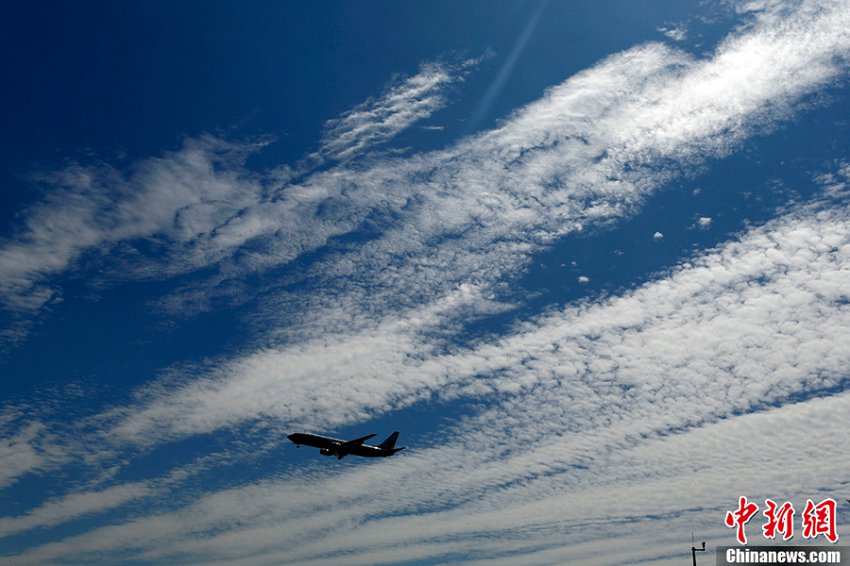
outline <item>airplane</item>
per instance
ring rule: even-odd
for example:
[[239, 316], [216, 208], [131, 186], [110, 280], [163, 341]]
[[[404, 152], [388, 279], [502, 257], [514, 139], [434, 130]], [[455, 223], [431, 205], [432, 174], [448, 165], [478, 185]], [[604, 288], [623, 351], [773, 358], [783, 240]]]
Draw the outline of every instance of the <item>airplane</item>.
[[378, 446], [374, 446], [363, 444], [367, 440], [373, 438], [376, 434], [367, 435], [363, 437], [348, 441], [318, 435], [307, 433], [291, 433], [287, 438], [298, 446], [303, 445], [320, 448], [320, 454], [328, 456], [336, 456], [339, 460], [349, 454], [364, 457], [389, 457], [407, 447], [394, 448], [399, 432], [395, 431]]

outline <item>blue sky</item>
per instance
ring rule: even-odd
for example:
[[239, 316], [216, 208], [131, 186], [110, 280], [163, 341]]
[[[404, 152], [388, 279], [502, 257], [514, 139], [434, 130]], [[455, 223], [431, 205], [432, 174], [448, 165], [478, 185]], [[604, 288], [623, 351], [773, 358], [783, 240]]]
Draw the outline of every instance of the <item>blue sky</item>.
[[[0, 277], [0, 557], [10, 564], [679, 564], [688, 559], [691, 532], [710, 547], [735, 543], [722, 519], [741, 496], [794, 502], [846, 497], [850, 343], [850, 141], [848, 71], [850, 8], [842, 1], [615, 2], [95, 3], [4, 8], [0, 39], [9, 86], [2, 91]], [[286, 433], [307, 431], [349, 438], [395, 430], [409, 449], [387, 460], [331, 459], [287, 442]], [[850, 517], [839, 505], [839, 535]]]

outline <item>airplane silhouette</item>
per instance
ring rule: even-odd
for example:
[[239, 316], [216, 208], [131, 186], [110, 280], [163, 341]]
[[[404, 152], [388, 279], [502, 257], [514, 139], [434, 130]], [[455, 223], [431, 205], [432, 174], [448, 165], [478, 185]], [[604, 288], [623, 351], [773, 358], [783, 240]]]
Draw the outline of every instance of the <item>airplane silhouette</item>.
[[307, 433], [291, 433], [287, 438], [298, 446], [303, 445], [320, 448], [320, 454], [330, 456], [336, 456], [339, 460], [349, 454], [364, 457], [389, 457], [407, 447], [394, 448], [399, 432], [395, 431], [378, 446], [374, 446], [363, 444], [367, 440], [373, 438], [377, 434], [372, 434], [349, 441], [328, 437]]

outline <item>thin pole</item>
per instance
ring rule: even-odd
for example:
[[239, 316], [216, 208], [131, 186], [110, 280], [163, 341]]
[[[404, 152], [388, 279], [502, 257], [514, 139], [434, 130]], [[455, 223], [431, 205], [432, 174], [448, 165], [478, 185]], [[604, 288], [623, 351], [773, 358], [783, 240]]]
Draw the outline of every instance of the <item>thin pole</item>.
[[694, 545], [694, 536], [692, 531], [692, 545], [691, 549], [692, 553], [693, 566], [697, 566], [696, 556], [696, 552], [705, 552], [706, 550], [705, 546], [706, 542], [702, 540], [702, 547], [697, 549]]

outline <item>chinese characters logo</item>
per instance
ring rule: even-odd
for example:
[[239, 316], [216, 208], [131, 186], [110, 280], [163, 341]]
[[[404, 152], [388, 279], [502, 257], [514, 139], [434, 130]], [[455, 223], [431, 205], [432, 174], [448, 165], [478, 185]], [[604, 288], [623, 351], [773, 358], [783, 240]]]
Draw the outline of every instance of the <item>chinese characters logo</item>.
[[[836, 515], [836, 502], [830, 497], [816, 504], [809, 498], [801, 515], [802, 537], [808, 539], [815, 539], [821, 534], [831, 543], [837, 542], [838, 538], [835, 519]], [[766, 499], [763, 514], [766, 519], [762, 526], [762, 532], [765, 538], [773, 540], [778, 535], [782, 535], [782, 540], [789, 541], [794, 535], [794, 517], [796, 510], [789, 501], [779, 505], [771, 499]], [[747, 544], [745, 527], [758, 513], [758, 504], [748, 501], [747, 496], [740, 496], [737, 509], [726, 513], [725, 522], [726, 526], [736, 529], [736, 539], [741, 544]]]

